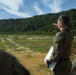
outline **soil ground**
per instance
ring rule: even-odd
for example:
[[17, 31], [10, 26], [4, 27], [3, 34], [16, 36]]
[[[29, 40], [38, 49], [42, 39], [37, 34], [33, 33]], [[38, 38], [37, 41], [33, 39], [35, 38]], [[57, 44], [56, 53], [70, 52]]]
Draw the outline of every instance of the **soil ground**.
[[31, 75], [50, 75], [51, 73], [50, 69], [49, 69], [45, 66], [44, 59], [46, 55], [45, 53], [33, 52], [29, 52], [25, 53], [27, 52], [24, 52], [20, 53], [13, 53], [13, 55], [15, 55], [19, 61], [20, 61], [22, 65], [28, 69], [30, 71]]

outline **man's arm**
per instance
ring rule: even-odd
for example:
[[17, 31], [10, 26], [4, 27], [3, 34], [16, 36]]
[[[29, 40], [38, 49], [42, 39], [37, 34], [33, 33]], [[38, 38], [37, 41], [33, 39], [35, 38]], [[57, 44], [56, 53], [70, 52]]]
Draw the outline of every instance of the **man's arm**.
[[62, 55], [63, 53], [63, 45], [64, 37], [63, 33], [59, 32], [60, 33], [57, 33], [54, 39], [53, 47], [54, 49], [54, 55], [53, 53], [54, 57], [53, 61], [58, 61]]

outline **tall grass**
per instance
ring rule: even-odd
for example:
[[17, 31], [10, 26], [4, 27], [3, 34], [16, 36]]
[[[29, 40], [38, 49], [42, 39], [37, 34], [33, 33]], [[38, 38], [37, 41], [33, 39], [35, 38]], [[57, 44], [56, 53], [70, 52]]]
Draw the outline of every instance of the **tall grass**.
[[[43, 53], [47, 53], [50, 48], [52, 46], [53, 43], [53, 39], [54, 37], [51, 36], [49, 35], [0, 35], [0, 38], [2, 38], [4, 40], [5, 43], [2, 42], [2, 40], [0, 39], [0, 49], [8, 50], [8, 47], [10, 50], [13, 50], [13, 51], [24, 51], [25, 50], [27, 51], [28, 49], [32, 51], [35, 51], [35, 52], [43, 52]], [[74, 39], [74, 41], [73, 41], [73, 47], [72, 47], [73, 52], [76, 49], [76, 38]], [[11, 39], [11, 41], [6, 38], [8, 38]], [[5, 45], [7, 45], [7, 47]], [[12, 41], [12, 42], [11, 42]]]
[[[0, 40], [0, 49], [4, 49], [7, 50], [7, 47], [3, 46], [6, 44], [8, 47], [9, 48], [12, 50], [12, 48], [15, 52], [17, 50], [18, 52], [17, 48], [18, 50], [18, 46], [16, 46], [16, 44], [19, 45], [19, 47], [24, 47], [22, 49], [24, 50], [28, 48], [32, 51], [41, 52], [47, 52], [49, 49], [51, 47], [53, 38], [52, 37], [47, 35], [48, 36], [44, 35], [46, 36], [42, 35], [0, 35], [0, 38], [4, 39], [5, 43], [2, 42], [2, 40]], [[9, 40], [10, 39], [12, 40], [12, 42]], [[9, 39], [7, 39], [8, 37]]]

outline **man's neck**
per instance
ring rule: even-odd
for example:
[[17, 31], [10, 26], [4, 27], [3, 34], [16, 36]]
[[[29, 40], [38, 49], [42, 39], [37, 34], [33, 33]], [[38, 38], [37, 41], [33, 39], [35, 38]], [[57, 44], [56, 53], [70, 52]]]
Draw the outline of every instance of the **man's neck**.
[[68, 27], [61, 27], [60, 30], [64, 30], [69, 28]]

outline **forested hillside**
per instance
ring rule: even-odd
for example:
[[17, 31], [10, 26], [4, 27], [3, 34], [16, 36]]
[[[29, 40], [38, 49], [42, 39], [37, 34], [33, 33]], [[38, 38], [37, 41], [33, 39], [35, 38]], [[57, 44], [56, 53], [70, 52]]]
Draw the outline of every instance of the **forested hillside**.
[[26, 18], [12, 19], [6, 19], [0, 20], [0, 34], [54, 34], [57, 30], [53, 27], [52, 23], [56, 23], [57, 19], [60, 15], [66, 15], [70, 17], [70, 27], [71, 31], [75, 34], [73, 35], [76, 35], [76, 9], [72, 9], [70, 10], [57, 13], [52, 13], [51, 15], [51, 13], [43, 15], [34, 16], [30, 18]]

